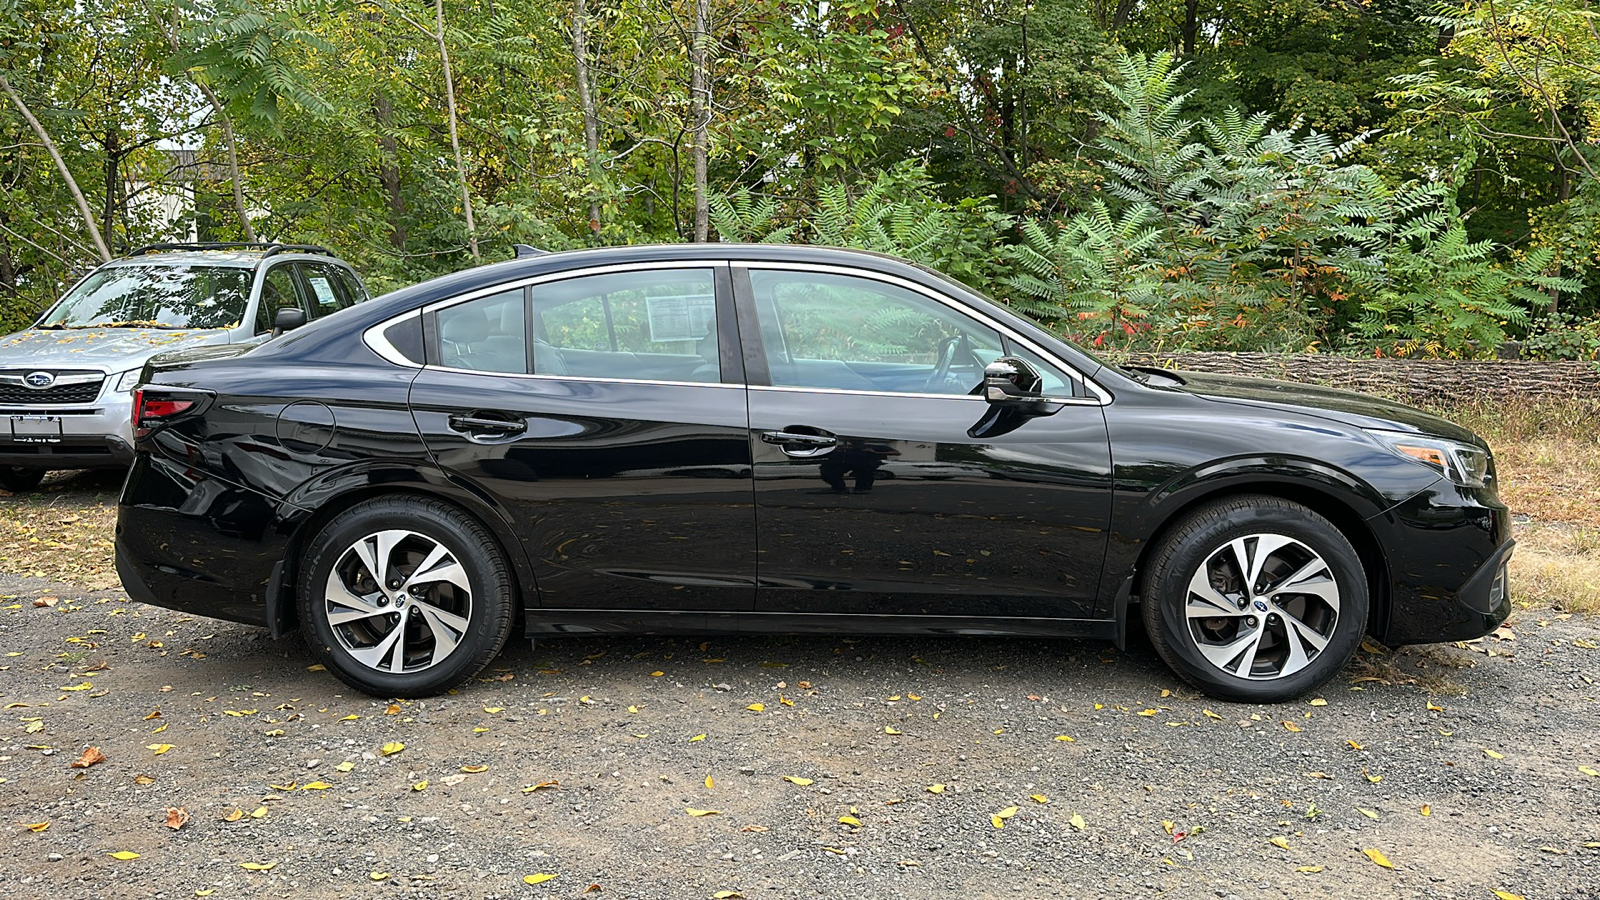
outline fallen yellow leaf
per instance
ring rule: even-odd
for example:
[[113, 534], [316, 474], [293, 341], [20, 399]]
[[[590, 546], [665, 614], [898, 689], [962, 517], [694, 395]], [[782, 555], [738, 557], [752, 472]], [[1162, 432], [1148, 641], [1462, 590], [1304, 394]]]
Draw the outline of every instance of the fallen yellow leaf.
[[559, 787], [559, 781], [551, 780], [526, 786], [520, 790], [523, 793], [532, 793], [541, 789]]
[[1600, 777], [1600, 771], [1590, 766], [1579, 766], [1578, 771], [1583, 774], [1590, 777]]
[[1309, 701], [1309, 705], [1315, 707], [1323, 707], [1327, 705], [1327, 700], [1320, 698], [1316, 698]]
[[1376, 849], [1367, 849], [1362, 851], [1364, 855], [1377, 865], [1387, 869], [1394, 869], [1393, 865], [1387, 857], [1380, 851]]
[[1504, 755], [1488, 748], [1484, 748], [1483, 752], [1490, 758], [1497, 760], [1504, 759]]
[[1500, 890], [1494, 890], [1494, 894], [1497, 900], [1525, 900], [1524, 896]]
[[483, 711], [488, 714], [497, 714], [503, 711], [504, 707], [494, 706], [484, 706]]
[[374, 871], [369, 873], [369, 880], [376, 882], [385, 880], [390, 877], [390, 873]]
[[1357, 807], [1357, 811], [1369, 818], [1375, 820], [1379, 819], [1379, 814], [1373, 810]]
[[47, 821], [46, 822], [30, 823], [23, 823], [23, 827], [32, 832], [38, 833], [43, 832], [49, 828], [50, 823]]
[[426, 779], [413, 783], [411, 787], [412, 790], [418, 792], [426, 790], [429, 784], [428, 780]]
[[719, 814], [720, 810], [687, 808], [686, 811], [689, 816], [694, 817], [701, 817], [710, 815]]
[[994, 814], [996, 818], [1004, 819], [1008, 819], [1016, 815], [1019, 810], [1019, 808], [1015, 806], [1010, 806]]
[[236, 822], [243, 818], [245, 814], [241, 808], [235, 808], [223, 817], [224, 821], [229, 822]]
[[1296, 872], [1309, 874], [1322, 872], [1324, 867], [1317, 865], [1313, 865], [1311, 866], [1305, 866], [1297, 867]]
[[1205, 717], [1216, 720], [1223, 720], [1222, 716], [1208, 709], [1203, 709], [1202, 713]]
[[782, 776], [782, 780], [789, 782], [798, 786], [809, 786], [813, 784], [814, 780], [802, 777], [792, 776]]
[[488, 771], [489, 765], [466, 765], [460, 767], [459, 771], [468, 774], [479, 774]]
[[839, 823], [858, 828], [862, 826], [863, 823], [857, 818], [849, 815], [839, 817]]
[[1045, 795], [1039, 794], [1034, 794], [1029, 797], [1036, 802], [1042, 804], [1047, 804], [1049, 801]]
[[1292, 732], [1302, 732], [1303, 729], [1293, 722], [1285, 720], [1281, 723], [1286, 730]]
[[241, 868], [252, 871], [268, 871], [276, 866], [276, 862], [266, 863], [245, 862], [240, 864]]
[[1075, 813], [1069, 820], [1070, 824], [1077, 830], [1082, 831], [1086, 829], [1086, 822], [1081, 815]]
[[893, 735], [899, 735], [903, 733], [901, 731], [891, 726], [885, 726], [884, 731], [886, 734]]
[[1064, 735], [1059, 735], [1054, 738], [1055, 741], [1066, 742], [1075, 742], [1075, 740], [1072, 736]]
[[140, 858], [140, 854], [135, 852], [125, 850], [112, 852], [108, 854], [114, 859], [126, 861]]
[[146, 749], [151, 750], [156, 755], [161, 755], [173, 749], [174, 745], [165, 743], [146, 745]]
[[332, 787], [332, 785], [328, 783], [319, 780], [301, 786], [300, 790], [326, 790]]
[[252, 819], [259, 819], [265, 817], [270, 812], [267, 806], [259, 806], [249, 814]]
[[702, 733], [689, 738], [689, 742], [697, 742], [702, 741], [706, 738], [706, 734]]
[[708, 775], [704, 781], [704, 786], [709, 790], [714, 789], [714, 781], [712, 776]]
[[765, 710], [764, 703], [757, 702], [751, 704], [746, 707], [747, 710], [758, 712], [761, 712]]
[[1290, 846], [1286, 838], [1279, 836], [1275, 836], [1269, 839], [1269, 843], [1284, 850], [1289, 850]]
[[713, 894], [713, 900], [743, 900], [744, 896], [737, 891], [729, 890], [718, 891]]
[[405, 749], [405, 744], [401, 742], [390, 742], [383, 745], [380, 749], [381, 756], [390, 756], [399, 753]]
[[945, 791], [945, 785], [936, 783], [928, 786], [926, 789], [929, 793], [940, 794]]
[[1431, 816], [1431, 806], [1428, 804], [1423, 804], [1420, 809], [1420, 814], [1425, 817]]

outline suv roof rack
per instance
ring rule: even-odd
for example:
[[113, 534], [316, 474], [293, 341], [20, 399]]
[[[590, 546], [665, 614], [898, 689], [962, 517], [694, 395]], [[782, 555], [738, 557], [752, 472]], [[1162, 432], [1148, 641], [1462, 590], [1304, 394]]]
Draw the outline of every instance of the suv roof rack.
[[132, 251], [128, 256], [138, 256], [157, 252], [223, 250], [265, 250], [263, 258], [284, 252], [300, 252], [333, 255], [328, 249], [317, 245], [303, 244], [285, 244], [273, 242], [174, 242], [144, 245]]

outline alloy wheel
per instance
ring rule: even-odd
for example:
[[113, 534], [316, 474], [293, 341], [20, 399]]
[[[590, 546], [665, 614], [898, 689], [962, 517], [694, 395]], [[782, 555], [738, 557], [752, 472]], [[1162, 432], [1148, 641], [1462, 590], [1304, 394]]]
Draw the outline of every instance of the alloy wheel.
[[1342, 598], [1331, 568], [1315, 550], [1297, 539], [1275, 533], [1257, 533], [1231, 539], [1210, 553], [1189, 581], [1184, 609], [1189, 632], [1200, 654], [1216, 669], [1236, 677], [1260, 680], [1283, 678], [1305, 669], [1327, 646], [1338, 624]]
[[455, 652], [468, 632], [473, 612], [471, 578], [452, 552], [437, 540], [412, 530], [387, 530], [369, 534], [349, 546], [337, 560], [326, 581], [324, 611], [331, 629], [345, 651], [357, 662], [376, 671], [400, 675], [434, 667]]

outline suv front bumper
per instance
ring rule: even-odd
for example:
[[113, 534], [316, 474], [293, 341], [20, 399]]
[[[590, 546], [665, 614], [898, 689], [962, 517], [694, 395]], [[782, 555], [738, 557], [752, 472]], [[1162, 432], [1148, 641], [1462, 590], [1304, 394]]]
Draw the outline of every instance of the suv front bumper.
[[[0, 466], [42, 469], [120, 468], [128, 466], [134, 458], [131, 416], [132, 410], [132, 393], [114, 391], [110, 377], [94, 403], [53, 406], [22, 405], [10, 404], [0, 406]], [[47, 416], [60, 421], [60, 440], [18, 440], [13, 438], [13, 416]]]

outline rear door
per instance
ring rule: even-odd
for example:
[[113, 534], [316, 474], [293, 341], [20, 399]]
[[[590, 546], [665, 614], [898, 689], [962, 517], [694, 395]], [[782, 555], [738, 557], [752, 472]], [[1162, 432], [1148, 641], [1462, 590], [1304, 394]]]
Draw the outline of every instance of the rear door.
[[[1111, 495], [1109, 447], [1100, 400], [1082, 379], [932, 288], [891, 276], [836, 267], [753, 264], [735, 271], [748, 351], [751, 445], [755, 471], [761, 586], [757, 609], [774, 613], [1091, 618], [1106, 547]], [[1047, 394], [1062, 399], [1055, 414], [1031, 419], [1008, 433], [977, 440], [967, 433], [988, 411], [987, 401], [971, 392], [981, 384], [983, 367], [1002, 355], [1023, 355], [1045, 370]]]
[[546, 608], [747, 611], [753, 607], [755, 575], [754, 515], [745, 391], [726, 263], [659, 264], [643, 267], [607, 267], [492, 289], [433, 306], [424, 315], [429, 363], [412, 384], [411, 400], [417, 425], [440, 467], [503, 504], [534, 563], [541, 602]]

